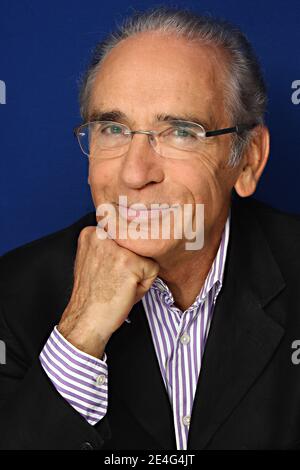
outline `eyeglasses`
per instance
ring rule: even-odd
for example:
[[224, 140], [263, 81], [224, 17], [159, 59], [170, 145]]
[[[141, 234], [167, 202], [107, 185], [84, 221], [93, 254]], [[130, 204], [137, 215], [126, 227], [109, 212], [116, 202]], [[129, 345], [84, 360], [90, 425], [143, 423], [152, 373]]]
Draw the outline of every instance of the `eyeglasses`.
[[74, 129], [74, 133], [78, 140], [82, 152], [87, 156], [102, 159], [109, 159], [119, 157], [127, 153], [132, 139], [135, 134], [145, 134], [156, 153], [165, 158], [180, 159], [189, 158], [190, 155], [200, 153], [208, 142], [208, 138], [224, 134], [235, 133], [239, 134], [244, 131], [252, 129], [256, 124], [247, 125], [243, 124], [232, 127], [208, 131], [200, 124], [188, 121], [170, 121], [163, 123], [159, 130], [131, 130], [127, 125], [112, 121], [98, 121], [97, 120], [82, 124]]

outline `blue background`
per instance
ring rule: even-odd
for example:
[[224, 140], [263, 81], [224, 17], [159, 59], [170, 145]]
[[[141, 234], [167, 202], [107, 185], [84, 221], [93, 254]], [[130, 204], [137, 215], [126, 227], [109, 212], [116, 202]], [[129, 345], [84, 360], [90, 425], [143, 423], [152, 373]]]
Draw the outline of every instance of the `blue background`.
[[[72, 127], [80, 122], [78, 102], [78, 80], [89, 60], [92, 48], [115, 23], [135, 8], [144, 8], [158, 4], [150, 1], [113, 2], [68, 0], [43, 0], [0, 0], [0, 79], [6, 82], [6, 105], [0, 105], [0, 253], [66, 226], [93, 208], [87, 181], [87, 160], [82, 156], [72, 133]], [[191, 7], [200, 12], [221, 16], [239, 25], [253, 44], [262, 63], [269, 90], [269, 104], [267, 119], [271, 132], [271, 151], [270, 158], [256, 193], [256, 197], [288, 212], [300, 212], [299, 158], [300, 140], [300, 128], [299, 124], [300, 106], [292, 103], [292, 82], [300, 79], [300, 0], [275, 1], [247, 0], [209, 0], [205, 1], [165, 2], [165, 4]]]

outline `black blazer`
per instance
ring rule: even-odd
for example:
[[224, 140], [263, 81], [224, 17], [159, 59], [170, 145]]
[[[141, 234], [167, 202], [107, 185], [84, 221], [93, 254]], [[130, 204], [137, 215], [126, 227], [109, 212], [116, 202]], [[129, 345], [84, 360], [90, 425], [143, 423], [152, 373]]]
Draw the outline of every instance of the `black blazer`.
[[[204, 355], [192, 412], [188, 444], [188, 449], [300, 449], [300, 365], [292, 363], [292, 343], [300, 338], [300, 217], [281, 212], [251, 198], [244, 199], [234, 196], [232, 203], [231, 228], [222, 290], [218, 296]], [[1, 365], [0, 449], [149, 449], [153, 450], [176, 449], [172, 412], [161, 375], [142, 302], [135, 305], [130, 314], [131, 324], [125, 322], [112, 336], [107, 346], [109, 398], [107, 415], [93, 428], [56, 391], [39, 363], [38, 356], [54, 325], [58, 323], [71, 295], [73, 280], [73, 269], [78, 235], [84, 226], [97, 224], [93, 211], [69, 227], [7, 253], [0, 259], [0, 339], [5, 341], [7, 346], [7, 365]]]

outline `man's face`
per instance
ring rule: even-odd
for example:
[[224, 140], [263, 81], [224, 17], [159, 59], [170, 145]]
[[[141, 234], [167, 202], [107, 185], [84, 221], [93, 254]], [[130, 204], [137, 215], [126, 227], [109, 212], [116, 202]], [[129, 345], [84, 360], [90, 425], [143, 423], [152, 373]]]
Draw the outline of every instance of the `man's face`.
[[[118, 111], [122, 113], [123, 118], [113, 118], [133, 129], [155, 130], [159, 124], [158, 116], [178, 116], [187, 120], [196, 117], [205, 124], [206, 130], [228, 127], [236, 123], [228, 122], [225, 116], [223, 91], [225, 78], [221, 53], [212, 48], [189, 43], [184, 39], [161, 35], [157, 33], [143, 33], [122, 42], [108, 54], [98, 72], [92, 90], [89, 109], [89, 116]], [[90, 157], [89, 170], [89, 182], [95, 207], [103, 203], [113, 203], [118, 211], [119, 195], [126, 196], [129, 206], [135, 203], [143, 203], [148, 207], [152, 204], [193, 204], [204, 204], [205, 230], [204, 246], [225, 221], [230, 201], [231, 190], [238, 176], [239, 169], [226, 168], [230, 152], [230, 136], [226, 135], [208, 138], [201, 152], [182, 159], [163, 158], [157, 154], [150, 144], [146, 135], [135, 134], [128, 152], [120, 157], [104, 160]], [[117, 243], [143, 256], [148, 256], [156, 259], [177, 254], [184, 249], [184, 242], [172, 238], [168, 240], [134, 239], [116, 239]]]

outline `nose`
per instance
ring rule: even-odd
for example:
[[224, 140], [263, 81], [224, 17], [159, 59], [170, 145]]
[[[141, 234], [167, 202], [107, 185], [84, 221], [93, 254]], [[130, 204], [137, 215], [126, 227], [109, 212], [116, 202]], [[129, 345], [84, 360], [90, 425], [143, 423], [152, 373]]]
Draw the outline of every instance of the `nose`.
[[122, 160], [122, 166], [120, 176], [123, 184], [124, 184], [129, 188], [136, 189], [140, 189], [151, 183], [160, 183], [164, 178], [164, 172], [162, 159], [155, 152], [149, 141], [152, 137], [141, 133], [137, 133], [132, 136], [131, 142], [127, 153]]

